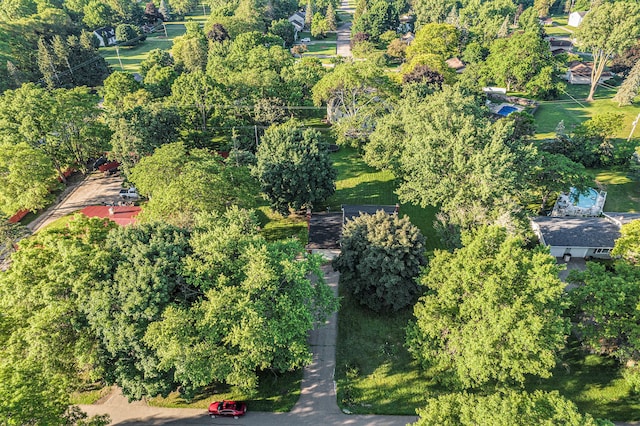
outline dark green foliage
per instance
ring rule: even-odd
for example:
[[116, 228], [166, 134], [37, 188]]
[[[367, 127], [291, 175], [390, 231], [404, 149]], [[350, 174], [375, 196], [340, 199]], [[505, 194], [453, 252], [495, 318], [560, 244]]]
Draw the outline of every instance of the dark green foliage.
[[283, 39], [285, 47], [291, 47], [294, 42], [294, 37], [295, 29], [291, 23], [286, 19], [281, 19], [276, 21], [272, 22], [269, 32]]
[[563, 346], [569, 323], [561, 316], [564, 306], [564, 284], [557, 278], [558, 268], [555, 260], [541, 247], [531, 251], [524, 248], [522, 239], [508, 235], [503, 228], [495, 227], [482, 227], [473, 233], [465, 233], [462, 237], [463, 248], [451, 252], [437, 251], [421, 281], [428, 291], [413, 308], [417, 322], [409, 327], [407, 341], [409, 349], [424, 367], [430, 367], [439, 381], [463, 388], [520, 385], [530, 376], [549, 377], [556, 362], [556, 354]]
[[253, 172], [260, 182], [263, 191], [269, 200], [273, 209], [287, 216], [290, 209], [297, 210], [307, 207], [318, 206], [334, 193], [336, 172], [331, 163], [327, 145], [321, 141], [319, 132], [311, 129], [304, 129], [292, 120], [284, 124], [272, 126], [265, 133], [256, 152], [257, 164]]
[[373, 215], [362, 215], [347, 223], [344, 228], [341, 240], [341, 254], [333, 261], [333, 265], [341, 274], [341, 283], [362, 304], [377, 312], [384, 311], [397, 311], [415, 302], [421, 292], [416, 281], [422, 266], [426, 265], [425, 250], [425, 239], [416, 226], [411, 224], [408, 217], [399, 218], [398, 215], [390, 215], [381, 210]]
[[139, 35], [140, 37], [139, 31], [137, 27], [129, 24], [121, 24], [116, 27], [116, 40], [119, 44], [127, 46], [132, 46], [137, 45], [141, 41]]
[[634, 99], [637, 95], [640, 89], [640, 60], [638, 60], [631, 69], [628, 75], [618, 90], [614, 98], [615, 101], [617, 101], [619, 106], [631, 105]]
[[503, 392], [493, 393], [486, 396], [466, 393], [452, 393], [428, 399], [426, 408], [416, 410], [420, 418], [413, 426], [448, 425], [471, 426], [495, 426], [499, 425], [520, 426], [561, 424], [567, 426], [579, 426], [614, 425], [609, 422], [595, 421], [589, 414], [581, 415], [574, 403], [560, 395], [557, 391], [551, 392], [536, 391], [532, 393], [511, 390]]

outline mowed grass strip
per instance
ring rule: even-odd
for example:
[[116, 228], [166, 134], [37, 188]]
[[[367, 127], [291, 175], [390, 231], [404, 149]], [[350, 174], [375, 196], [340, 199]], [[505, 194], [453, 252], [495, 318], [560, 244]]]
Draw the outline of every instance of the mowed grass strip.
[[[537, 128], [535, 139], [547, 139], [555, 137], [555, 130], [560, 121], [564, 121], [565, 127], [568, 133], [577, 125], [589, 119], [598, 114], [611, 113], [618, 113], [623, 114], [623, 125], [615, 136], [620, 139], [626, 139], [629, 135], [632, 127], [632, 123], [640, 112], [640, 107], [636, 104], [630, 106], [620, 107], [612, 99], [618, 88], [598, 87], [593, 103], [585, 101], [589, 91], [589, 85], [575, 85], [567, 84], [566, 91], [558, 99], [550, 101], [542, 101], [536, 111], [535, 116]], [[606, 84], [618, 84], [613, 79]]]
[[607, 196], [604, 208], [604, 212], [640, 212], [640, 186], [637, 176], [626, 170], [595, 169], [591, 169], [587, 172], [593, 177], [596, 187], [607, 192]]

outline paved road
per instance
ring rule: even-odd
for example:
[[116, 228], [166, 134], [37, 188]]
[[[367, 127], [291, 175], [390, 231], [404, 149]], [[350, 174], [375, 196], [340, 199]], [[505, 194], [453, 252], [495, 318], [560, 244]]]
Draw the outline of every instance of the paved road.
[[59, 218], [67, 215], [90, 205], [101, 205], [105, 203], [115, 202], [119, 201], [118, 193], [122, 186], [122, 178], [114, 175], [106, 177], [100, 172], [95, 172], [85, 176], [82, 180], [70, 184], [59, 197], [59, 201], [49, 208], [41, 215], [26, 226], [34, 233], [43, 227]]
[[[344, 22], [338, 27], [337, 36], [337, 55], [345, 57], [352, 57], [350, 42], [351, 34], [351, 22]], [[350, 6], [348, 0], [341, 0], [341, 4], [337, 11], [341, 11], [353, 15], [354, 11], [353, 7]]]
[[[324, 326], [318, 327], [310, 333], [310, 344], [313, 354], [312, 364], [305, 368], [302, 383], [301, 397], [290, 413], [277, 413], [249, 412], [241, 419], [225, 418], [209, 419], [205, 410], [199, 409], [178, 409], [149, 407], [143, 402], [128, 403], [121, 393], [116, 392], [99, 405], [84, 405], [80, 407], [91, 416], [98, 414], [110, 414], [113, 425], [225, 425], [248, 426], [283, 426], [290, 425], [311, 426], [324, 425], [373, 426], [402, 426], [417, 420], [417, 416], [395, 416], [351, 415], [343, 414], [337, 406], [334, 379], [337, 314], [333, 314]], [[337, 294], [339, 274], [332, 270], [331, 266], [324, 266], [323, 271], [327, 282]]]

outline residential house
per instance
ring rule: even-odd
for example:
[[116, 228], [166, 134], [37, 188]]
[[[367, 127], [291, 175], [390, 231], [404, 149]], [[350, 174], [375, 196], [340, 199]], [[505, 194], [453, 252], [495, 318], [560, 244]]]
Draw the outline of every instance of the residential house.
[[102, 47], [114, 45], [118, 42], [116, 41], [115, 28], [107, 26], [96, 29], [93, 33], [99, 41], [99, 46]]
[[[564, 78], [571, 84], [591, 84], [592, 64], [579, 61], [573, 61], [568, 64], [568, 69]], [[605, 70], [600, 77], [598, 83], [600, 84], [614, 77], [613, 74]]]
[[592, 258], [611, 259], [610, 253], [614, 246], [615, 242], [620, 236], [620, 230], [621, 226], [631, 221], [640, 219], [640, 214], [634, 213], [603, 213], [603, 217], [562, 217], [540, 216], [531, 219], [532, 228], [542, 244], [549, 247], [552, 256], [559, 258]]
[[303, 30], [305, 26], [305, 12], [301, 11], [298, 11], [288, 18], [288, 20], [294, 27], [294, 39], [296, 39], [297, 41], [298, 32], [304, 31]]
[[[569, 52], [573, 51], [573, 45], [572, 41], [568, 38], [562, 38], [550, 37], [548, 40], [551, 51], [555, 54]], [[560, 52], [555, 53], [559, 50]]]
[[568, 26], [575, 27], [579, 27], [588, 11], [577, 11], [569, 14], [568, 22]]

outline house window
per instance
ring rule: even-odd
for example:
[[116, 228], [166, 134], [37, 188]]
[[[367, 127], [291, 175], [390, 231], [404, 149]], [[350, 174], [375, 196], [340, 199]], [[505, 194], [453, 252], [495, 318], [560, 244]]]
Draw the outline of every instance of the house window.
[[609, 254], [611, 250], [610, 248], [598, 248], [594, 250], [595, 255], [596, 254]]

